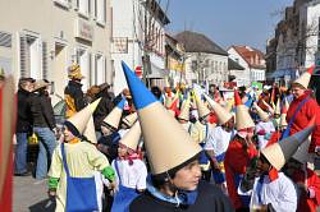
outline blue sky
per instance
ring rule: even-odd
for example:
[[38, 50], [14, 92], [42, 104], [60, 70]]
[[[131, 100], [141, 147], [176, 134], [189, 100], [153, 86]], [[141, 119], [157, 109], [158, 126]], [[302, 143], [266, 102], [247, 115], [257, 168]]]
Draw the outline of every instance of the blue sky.
[[283, 15], [278, 12], [281, 11], [287, 6], [292, 6], [294, 0], [158, 0], [162, 6], [163, 10], [167, 10], [167, 14], [171, 22], [167, 27], [168, 31], [173, 35], [180, 31], [187, 30], [203, 33], [220, 46], [225, 49], [233, 44], [238, 45], [249, 45], [265, 52], [266, 40], [269, 38], [274, 36], [274, 30], [276, 25]]

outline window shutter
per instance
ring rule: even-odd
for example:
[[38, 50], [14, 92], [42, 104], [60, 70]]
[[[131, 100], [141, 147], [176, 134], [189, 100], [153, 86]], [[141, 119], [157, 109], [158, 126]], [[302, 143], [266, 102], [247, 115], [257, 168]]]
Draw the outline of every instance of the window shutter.
[[44, 76], [41, 76], [45, 79], [48, 79], [48, 53], [47, 44], [46, 42], [42, 42], [42, 75]]
[[9, 33], [5, 33], [7, 32], [0, 31], [0, 46], [2, 47], [11, 48], [12, 46], [12, 35]]
[[19, 41], [20, 53], [20, 76], [23, 77], [27, 77], [29, 76], [28, 67], [28, 48], [27, 39], [25, 35], [20, 35]]

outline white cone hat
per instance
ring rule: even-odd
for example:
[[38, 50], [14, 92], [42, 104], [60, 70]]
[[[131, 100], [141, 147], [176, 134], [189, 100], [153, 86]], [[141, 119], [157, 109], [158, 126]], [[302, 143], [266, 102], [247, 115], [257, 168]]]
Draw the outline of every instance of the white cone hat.
[[91, 115], [88, 122], [85, 130], [83, 134], [91, 143], [96, 144], [97, 142], [97, 140], [95, 130], [94, 123], [92, 115]]
[[243, 104], [239, 95], [238, 91], [235, 88], [234, 93], [235, 102], [236, 114], [236, 129], [239, 130], [254, 127], [255, 125], [249, 113], [248, 108], [244, 105]]
[[280, 98], [278, 98], [275, 108], [274, 114], [276, 115], [280, 115], [281, 113], [280, 100]]
[[138, 121], [134, 123], [134, 124], [124, 136], [119, 142], [124, 145], [133, 150], [136, 150], [139, 142], [140, 141], [141, 133], [141, 129], [139, 121]]
[[303, 164], [304, 164], [309, 161], [309, 159], [310, 157], [308, 152], [311, 141], [312, 140], [308, 139], [302, 143], [292, 157], [294, 159], [302, 163]]
[[284, 165], [294, 154], [300, 145], [305, 141], [306, 141], [314, 129], [314, 126], [310, 126], [299, 132], [282, 140], [277, 143], [275, 143], [261, 150], [261, 154], [263, 154], [273, 167], [277, 169], [279, 171]]
[[71, 123], [76, 129], [81, 136], [84, 132], [86, 128], [87, 124], [89, 120], [99, 103], [101, 99], [102, 98], [99, 98], [75, 114], [65, 121]]
[[280, 120], [280, 127], [286, 127], [288, 124], [286, 120], [287, 113], [289, 106], [287, 99], [284, 100], [284, 105], [282, 106]]
[[305, 72], [297, 79], [292, 83], [294, 84], [298, 84], [302, 85], [305, 89], [307, 89], [311, 78], [311, 76], [315, 68], [315, 65], [313, 65], [307, 69], [306, 72]]
[[135, 112], [133, 113], [132, 113], [128, 115], [122, 119], [122, 122], [129, 127], [129, 128], [133, 126], [133, 125], [136, 121], [138, 117], [137, 113]]
[[217, 103], [208, 96], [209, 95], [203, 94], [207, 101], [215, 112], [218, 118], [219, 122], [220, 125], [224, 124], [230, 120], [230, 119], [234, 116], [230, 113], [219, 104]]
[[262, 121], [266, 121], [269, 120], [269, 114], [263, 110], [258, 106], [256, 102], [252, 103], [254, 104], [254, 106], [256, 109], [259, 116]]
[[200, 118], [207, 116], [209, 113], [210, 115], [210, 111], [201, 100], [199, 96], [196, 95], [196, 91], [195, 94], [195, 99], [198, 111], [199, 117]]
[[190, 136], [186, 131], [167, 111], [163, 106], [136, 76], [123, 61], [122, 65], [127, 82], [133, 97], [133, 101], [136, 109], [137, 109], [148, 157], [150, 164], [152, 175], [165, 175], [169, 171], [178, 168], [185, 163], [199, 154], [202, 149], [198, 144], [194, 142]]
[[178, 119], [180, 119], [184, 120], [189, 121], [190, 117], [189, 118], [190, 114], [190, 109], [191, 105], [190, 98], [188, 95], [188, 98], [183, 101], [180, 113], [178, 117]]
[[118, 129], [119, 125], [122, 115], [123, 110], [125, 103], [125, 99], [123, 98], [113, 109], [107, 116], [103, 121], [103, 125], [104, 124], [108, 125], [115, 129]]

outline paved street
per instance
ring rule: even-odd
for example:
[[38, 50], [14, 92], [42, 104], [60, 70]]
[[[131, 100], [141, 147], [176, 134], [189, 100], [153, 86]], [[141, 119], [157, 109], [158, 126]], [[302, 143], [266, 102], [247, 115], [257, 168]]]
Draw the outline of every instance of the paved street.
[[40, 212], [44, 211], [48, 212], [52, 211], [50, 209], [51, 204], [47, 198], [46, 192], [47, 190], [46, 184], [46, 180], [36, 180], [30, 176], [26, 177], [14, 177], [14, 181], [13, 212], [30, 212], [28, 211], [36, 212]]

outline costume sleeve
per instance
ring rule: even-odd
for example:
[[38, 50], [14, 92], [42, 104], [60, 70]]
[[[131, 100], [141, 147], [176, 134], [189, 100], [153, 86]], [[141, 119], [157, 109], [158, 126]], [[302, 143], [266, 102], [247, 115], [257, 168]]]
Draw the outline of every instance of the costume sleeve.
[[55, 149], [52, 156], [50, 169], [48, 173], [48, 176], [54, 178], [59, 178], [61, 177], [61, 173], [63, 168], [63, 163], [59, 153], [60, 153], [60, 145], [58, 145]]
[[100, 171], [107, 167], [108, 166], [110, 166], [108, 159], [99, 151], [98, 151], [94, 145], [88, 143], [88, 148], [87, 155], [89, 163], [99, 171]]
[[307, 116], [310, 121], [315, 115], [316, 118], [315, 123], [316, 121], [316, 126], [314, 130], [313, 131], [311, 139], [311, 143], [313, 143], [317, 146], [320, 146], [320, 108], [317, 104], [315, 100], [311, 101], [310, 106], [308, 104], [308, 112]]
[[110, 166], [108, 166], [104, 168], [101, 172], [104, 177], [113, 182], [115, 179], [115, 173], [114, 169]]
[[146, 165], [141, 161], [139, 169], [139, 174], [140, 172], [139, 179], [138, 177], [136, 188], [139, 189], [146, 189], [146, 183], [147, 173], [148, 175]]
[[314, 198], [315, 201], [318, 206], [320, 205], [320, 178], [316, 175], [314, 171], [310, 170], [308, 170], [308, 188], [311, 192], [312, 189], [314, 196], [309, 198]]

